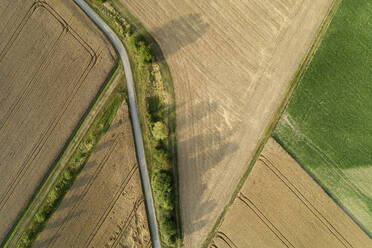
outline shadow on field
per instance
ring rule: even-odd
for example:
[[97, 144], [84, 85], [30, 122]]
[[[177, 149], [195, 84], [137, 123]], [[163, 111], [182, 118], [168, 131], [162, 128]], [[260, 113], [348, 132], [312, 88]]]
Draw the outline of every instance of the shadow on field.
[[[189, 184], [196, 184], [197, 188], [190, 194], [180, 192], [182, 201], [181, 204], [193, 204], [186, 207], [190, 214], [187, 214], [189, 219], [183, 220], [184, 224], [183, 231], [185, 235], [189, 235], [198, 231], [204, 227], [210, 220], [207, 215], [215, 210], [217, 206], [217, 202], [213, 200], [205, 201], [201, 200], [207, 189], [207, 184], [205, 176], [209, 171], [214, 169], [218, 170], [218, 167], [222, 161], [229, 158], [238, 148], [237, 144], [230, 141], [234, 131], [227, 128], [216, 129], [212, 122], [209, 129], [204, 127], [202, 124], [217, 120], [218, 123], [223, 123], [223, 120], [219, 120], [220, 116], [218, 113], [219, 108], [217, 104], [212, 102], [200, 102], [192, 104], [189, 108], [190, 116], [184, 115], [177, 115], [177, 130], [187, 137], [184, 141], [178, 137], [178, 148], [183, 149], [179, 153], [180, 166], [187, 166], [187, 169], [183, 168], [180, 173], [187, 172], [182, 178], [190, 177], [192, 180], [186, 181], [187, 179], [180, 181], [180, 189], [190, 188]], [[181, 211], [185, 208], [185, 206], [181, 206]], [[179, 106], [176, 107], [180, 110]], [[208, 185], [210, 187], [214, 185]]]
[[110, 138], [112, 139], [109, 139], [103, 142], [99, 142], [99, 143], [96, 147], [95, 152], [98, 152], [102, 150], [106, 150], [106, 148], [110, 147], [114, 144], [115, 140], [115, 138]]
[[55, 234], [49, 238], [43, 240], [39, 240], [37, 239], [35, 243], [34, 242], [33, 247], [38, 248], [44, 248], [49, 246], [50, 242], [51, 242], [56, 239], [60, 236], [59, 234]]
[[150, 31], [154, 36], [161, 41], [160, 44], [167, 44], [163, 51], [165, 58], [177, 52], [181, 48], [186, 46], [198, 40], [205, 33], [209, 26], [202, 18], [200, 14], [191, 14], [172, 20], [165, 24]]
[[52, 229], [57, 228], [68, 222], [70, 220], [74, 219], [74, 218], [79, 216], [86, 211], [80, 210], [80, 211], [72, 213], [67, 216], [63, 218], [59, 218], [52, 222], [48, 223], [45, 229], [45, 230], [49, 230]]

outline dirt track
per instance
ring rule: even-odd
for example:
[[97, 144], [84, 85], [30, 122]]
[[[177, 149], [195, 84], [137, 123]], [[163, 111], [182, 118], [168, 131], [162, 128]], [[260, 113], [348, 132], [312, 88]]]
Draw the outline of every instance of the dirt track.
[[294, 159], [289, 156], [283, 148], [271, 138], [266, 145], [259, 159], [254, 166], [243, 187], [225, 217], [210, 247], [220, 248], [229, 247], [265, 247], [269, 248], [274, 247], [308, 248], [329, 247], [363, 248], [372, 246], [372, 241], [333, 201], [320, 187], [297, 163]]
[[49, 221], [45, 229], [37, 239], [34, 247], [74, 247], [78, 248], [85, 247], [151, 247], [151, 243], [138, 168], [135, 152], [132, 131], [127, 106], [124, 102], [119, 109], [116, 117], [111, 127], [99, 143], [96, 150], [91, 156], [87, 164], [76, 180], [72, 188], [68, 193], [58, 209]]
[[74, 4], [67, 1], [62, 2], [55, 0], [35, 3], [31, 0], [5, 1], [0, 2], [0, 61], [0, 173], [1, 177], [0, 190], [0, 240], [2, 240], [39, 185], [42, 179], [54, 163], [60, 152], [105, 80], [114, 64], [113, 51], [110, 45], [98, 30], [78, 9]]
[[224, 208], [253, 155], [255, 148], [283, 97], [291, 79], [315, 37], [316, 32], [331, 5], [332, 0], [304, 0], [300, 1], [288, 0], [217, 1], [147, 0], [122, 0], [122, 2], [134, 16], [138, 18], [158, 41], [165, 55], [173, 77], [176, 93], [178, 153], [181, 205], [185, 247], [199, 248]]

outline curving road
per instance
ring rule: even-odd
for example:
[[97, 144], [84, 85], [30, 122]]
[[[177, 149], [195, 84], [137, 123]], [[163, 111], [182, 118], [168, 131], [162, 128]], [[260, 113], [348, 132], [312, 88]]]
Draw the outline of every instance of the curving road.
[[132, 73], [127, 53], [121, 41], [116, 35], [94, 11], [82, 0], [73, 0], [94, 22], [105, 34], [111, 42], [117, 51], [121, 59], [123, 65], [127, 83], [129, 102], [129, 106], [134, 134], [137, 156], [144, 192], [148, 217], [149, 226], [153, 243], [153, 248], [161, 248], [158, 232], [154, 206], [147, 168], [144, 151], [142, 136], [139, 123], [134, 90]]

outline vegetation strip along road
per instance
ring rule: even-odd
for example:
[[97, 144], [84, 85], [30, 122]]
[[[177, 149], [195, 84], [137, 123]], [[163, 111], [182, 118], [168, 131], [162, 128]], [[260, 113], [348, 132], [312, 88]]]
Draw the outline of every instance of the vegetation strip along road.
[[79, 6], [97, 25], [107, 36], [119, 54], [123, 64], [127, 85], [130, 112], [135, 141], [136, 149], [141, 175], [148, 216], [148, 220], [154, 248], [160, 248], [160, 241], [157, 228], [154, 204], [153, 203], [152, 193], [147, 168], [144, 150], [142, 136], [137, 113], [135, 96], [133, 84], [133, 78], [128, 57], [125, 49], [119, 38], [116, 35], [104, 22], [83, 0], [74, 0]]
[[166, 248], [182, 246], [182, 238], [181, 219], [179, 213], [178, 173], [177, 158], [176, 135], [175, 93], [170, 72], [162, 51], [156, 41], [137, 19], [133, 17], [123, 5], [117, 0], [102, 1], [98, 0], [86, 1], [91, 7], [109, 26], [121, 40], [126, 49], [132, 68], [139, 121], [141, 128], [145, 153], [152, 189], [161, 245]]

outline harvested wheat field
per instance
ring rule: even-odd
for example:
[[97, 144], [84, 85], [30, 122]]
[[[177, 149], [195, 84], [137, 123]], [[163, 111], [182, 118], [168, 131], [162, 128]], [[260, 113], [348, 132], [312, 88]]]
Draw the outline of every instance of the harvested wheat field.
[[88, 247], [125, 247], [133, 247], [144, 248], [151, 247], [151, 243], [146, 214], [139, 172], [136, 157], [132, 132], [127, 105], [123, 102], [109, 130], [98, 144], [96, 149], [89, 159], [86, 165], [67, 194], [59, 207], [35, 243], [35, 247], [75, 247], [79, 248]]
[[220, 248], [255, 247], [259, 248], [286, 247], [298, 248], [303, 247], [356, 248], [372, 247], [372, 241], [344, 212], [301, 167], [274, 139], [269, 139], [240, 192], [225, 217], [210, 247]]
[[82, 117], [94, 99], [109, 74], [115, 63], [113, 50], [104, 37], [85, 15], [70, 1], [49, 0], [45, 1], [19, 0], [0, 0], [0, 7], [0, 176], [0, 241], [3, 239], [40, 184], [43, 178], [49, 171]]
[[290, 84], [291, 79], [312, 43], [323, 20], [331, 6], [332, 0], [265, 0], [235, 1], [223, 0], [219, 1], [177, 0], [122, 0], [123, 5], [142, 22], [148, 31], [155, 37], [163, 51], [169, 65], [174, 82], [176, 101], [179, 178], [184, 241], [186, 247], [200, 247], [227, 203], [239, 180], [246, 170], [259, 142], [272, 119]]

